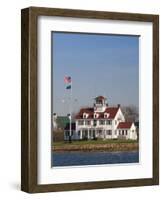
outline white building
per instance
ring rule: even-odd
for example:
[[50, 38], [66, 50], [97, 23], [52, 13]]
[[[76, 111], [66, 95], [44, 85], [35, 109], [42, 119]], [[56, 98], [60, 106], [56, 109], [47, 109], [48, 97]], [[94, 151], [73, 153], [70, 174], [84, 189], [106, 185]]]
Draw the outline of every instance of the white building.
[[[72, 124], [72, 135], [71, 139], [73, 140], [92, 139], [100, 138], [107, 139], [115, 139], [119, 138], [124, 139], [130, 139], [135, 140], [137, 139], [137, 135], [136, 128], [133, 122], [125, 122], [125, 119], [119, 104], [117, 107], [109, 107], [107, 103], [107, 99], [103, 96], [99, 96], [95, 98], [95, 102], [93, 106], [94, 107], [84, 108], [80, 109], [79, 113], [76, 115], [75, 119], [75, 123]], [[69, 139], [69, 124], [66, 129], [65, 127], [64, 139], [67, 140]]]

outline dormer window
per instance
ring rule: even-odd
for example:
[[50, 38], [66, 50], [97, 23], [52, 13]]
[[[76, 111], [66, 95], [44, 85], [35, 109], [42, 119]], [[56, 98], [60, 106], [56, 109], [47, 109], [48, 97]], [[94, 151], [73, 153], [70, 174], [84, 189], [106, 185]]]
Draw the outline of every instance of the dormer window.
[[108, 118], [109, 117], [109, 113], [104, 113], [104, 118]]
[[95, 113], [94, 114], [94, 118], [98, 118], [99, 114]]
[[88, 113], [83, 113], [83, 118], [86, 118], [84, 119], [88, 118]]

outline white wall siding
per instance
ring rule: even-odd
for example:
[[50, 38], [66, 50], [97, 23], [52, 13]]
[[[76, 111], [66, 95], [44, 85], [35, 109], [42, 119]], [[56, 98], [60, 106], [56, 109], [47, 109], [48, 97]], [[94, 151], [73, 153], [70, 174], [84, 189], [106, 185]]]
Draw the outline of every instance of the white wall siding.
[[[72, 139], [77, 140], [83, 139], [83, 137], [85, 137], [89, 139], [93, 139], [95, 135], [97, 138], [110, 139], [115, 139], [121, 137], [123, 138], [136, 140], [137, 138], [136, 128], [134, 124], [133, 123], [130, 129], [118, 129], [117, 128], [118, 124], [121, 122], [125, 122], [125, 119], [123, 114], [121, 110], [121, 108], [119, 108], [115, 117], [114, 118], [114, 119], [103, 118], [99, 119], [99, 118], [90, 119], [88, 118], [76, 119], [76, 131], [74, 131], [74, 136], [73, 134]], [[94, 125], [94, 121], [96, 121], [96, 125]], [[123, 134], [125, 135], [122, 135], [122, 131], [124, 131]], [[83, 124], [80, 123], [83, 122]], [[88, 123], [89, 120], [89, 125]], [[79, 133], [80, 130], [80, 135]], [[120, 130], [120, 135], [119, 133]], [[102, 120], [102, 124], [101, 122]], [[109, 122], [110, 120], [110, 124]]]

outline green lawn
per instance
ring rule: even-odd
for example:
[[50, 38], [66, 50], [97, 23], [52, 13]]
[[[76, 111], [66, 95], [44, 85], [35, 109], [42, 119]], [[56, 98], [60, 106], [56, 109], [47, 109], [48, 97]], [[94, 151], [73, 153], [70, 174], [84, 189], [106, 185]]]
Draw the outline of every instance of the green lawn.
[[66, 145], [71, 144], [69, 145], [77, 145], [92, 144], [104, 144], [119, 143], [137, 143], [137, 141], [133, 140], [124, 140], [116, 139], [118, 140], [114, 139], [103, 140], [97, 139], [99, 140], [87, 140], [77, 141], [73, 141], [70, 143], [68, 141], [58, 142], [53, 142], [53, 145], [58, 146], [62, 146], [66, 144]]

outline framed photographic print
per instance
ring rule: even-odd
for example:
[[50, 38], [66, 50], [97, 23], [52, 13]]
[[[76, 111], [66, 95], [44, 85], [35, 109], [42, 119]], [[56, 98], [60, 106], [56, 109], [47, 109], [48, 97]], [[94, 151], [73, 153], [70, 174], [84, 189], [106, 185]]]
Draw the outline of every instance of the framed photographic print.
[[159, 15], [107, 12], [31, 7], [22, 10], [21, 14], [22, 24], [22, 52], [21, 56], [22, 62], [22, 86], [21, 91], [22, 95], [21, 158], [21, 187], [23, 191], [30, 193], [75, 190], [138, 186], [159, 185], [159, 179], [159, 19]]

